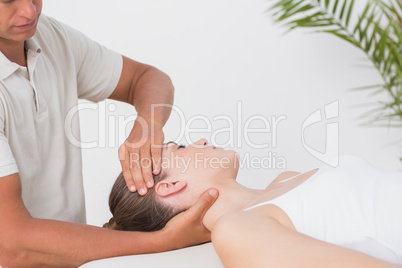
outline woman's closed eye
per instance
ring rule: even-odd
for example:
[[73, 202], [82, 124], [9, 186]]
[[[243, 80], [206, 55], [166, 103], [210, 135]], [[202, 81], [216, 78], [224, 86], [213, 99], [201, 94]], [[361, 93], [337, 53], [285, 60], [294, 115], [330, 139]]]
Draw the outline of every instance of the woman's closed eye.
[[183, 149], [187, 147], [184, 145], [179, 145], [177, 149]]

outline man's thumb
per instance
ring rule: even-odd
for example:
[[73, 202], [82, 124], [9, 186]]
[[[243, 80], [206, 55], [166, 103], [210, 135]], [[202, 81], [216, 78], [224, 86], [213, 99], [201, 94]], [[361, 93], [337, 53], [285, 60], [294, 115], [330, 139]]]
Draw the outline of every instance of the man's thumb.
[[202, 219], [209, 208], [213, 205], [217, 198], [219, 194], [218, 190], [214, 188], [212, 188], [202, 194], [200, 198], [192, 208], [190, 208], [192, 214], [194, 215], [198, 215], [199, 218]]

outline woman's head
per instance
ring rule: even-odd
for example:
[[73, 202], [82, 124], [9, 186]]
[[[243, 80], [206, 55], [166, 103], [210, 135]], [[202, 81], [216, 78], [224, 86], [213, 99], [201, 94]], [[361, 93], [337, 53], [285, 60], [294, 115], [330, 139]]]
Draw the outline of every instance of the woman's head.
[[155, 231], [163, 228], [172, 217], [192, 206], [205, 191], [211, 187], [216, 187], [228, 180], [232, 180], [236, 178], [238, 170], [237, 154], [233, 151], [225, 150], [208, 145], [206, 139], [202, 139], [188, 147], [171, 142], [163, 145], [162, 156], [162, 172], [158, 175], [154, 177], [155, 185], [145, 196], [141, 196], [137, 193], [133, 193], [128, 190], [122, 173], [119, 175], [112, 189], [109, 200], [110, 209], [114, 217], [104, 227], [119, 230], [144, 231]]
[[[146, 232], [155, 231], [162, 229], [170, 219], [182, 211], [176, 210], [161, 202], [157, 197], [155, 192], [155, 188], [151, 188], [145, 196], [142, 196], [137, 193], [133, 193], [127, 188], [123, 173], [121, 173], [116, 180], [113, 186], [109, 199], [109, 204], [110, 210], [113, 216], [108, 223], [103, 226], [110, 229], [128, 231], [142, 231]], [[164, 178], [161, 176], [153, 176], [156, 184]]]

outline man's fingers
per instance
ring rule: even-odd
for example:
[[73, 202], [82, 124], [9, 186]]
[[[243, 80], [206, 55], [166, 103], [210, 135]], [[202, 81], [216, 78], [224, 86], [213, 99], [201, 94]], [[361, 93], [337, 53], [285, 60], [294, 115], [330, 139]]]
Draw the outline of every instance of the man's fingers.
[[141, 163], [142, 175], [145, 181], [147, 187], [149, 188], [153, 187], [154, 183], [152, 173], [152, 160], [150, 154], [150, 145], [148, 142], [145, 146], [141, 147], [140, 152], [141, 159], [140, 161]]
[[141, 138], [138, 142], [135, 138], [141, 134], [141, 127], [135, 123], [129, 138], [124, 143], [119, 150], [119, 156], [123, 170], [123, 174], [126, 180], [127, 185], [131, 191], [138, 191], [139, 195], [144, 195], [148, 192], [148, 188], [152, 188], [154, 184], [153, 172], [156, 175], [160, 174], [161, 170], [161, 162], [162, 144], [164, 139], [164, 135], [161, 128], [157, 129], [154, 136], [147, 136], [146, 140], [142, 134]]
[[153, 173], [156, 175], [160, 174], [161, 170], [161, 164], [162, 160], [161, 158], [162, 150], [161, 146], [153, 146], [155, 147], [151, 147], [152, 160], [153, 166]]
[[147, 188], [145, 185], [144, 180], [142, 174], [142, 170], [140, 162], [140, 155], [138, 150], [127, 149], [131, 152], [129, 152], [130, 158], [130, 170], [131, 176], [133, 179], [135, 186], [137, 190], [140, 195], [145, 195], [147, 192]]
[[158, 133], [156, 133], [153, 137], [151, 141], [151, 152], [153, 164], [153, 173], [156, 175], [160, 174], [160, 173], [162, 169], [162, 158], [161, 160], [162, 152], [162, 148], [164, 139], [164, 135], [162, 131]]
[[199, 200], [187, 211], [191, 218], [193, 218], [196, 220], [201, 220], [204, 216], [208, 209], [213, 205], [217, 198], [219, 194], [217, 190], [213, 188], [211, 188], [202, 195], [201, 196]]
[[122, 168], [123, 175], [125, 179], [127, 187], [131, 192], [135, 192], [136, 190], [135, 184], [130, 172], [130, 160], [129, 153], [124, 144], [119, 148], [118, 153], [119, 157]]

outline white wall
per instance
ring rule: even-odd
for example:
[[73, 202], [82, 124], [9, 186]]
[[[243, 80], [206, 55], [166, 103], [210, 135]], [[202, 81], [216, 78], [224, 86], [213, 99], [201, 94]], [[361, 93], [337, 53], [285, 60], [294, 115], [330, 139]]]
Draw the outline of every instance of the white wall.
[[[322, 163], [307, 152], [302, 143], [301, 132], [303, 122], [313, 112], [334, 101], [339, 101], [339, 117], [329, 122], [339, 122], [339, 154], [353, 154], [363, 157], [376, 166], [388, 170], [402, 170], [401, 129], [376, 128], [362, 125], [364, 121], [359, 118], [367, 109], [358, 106], [368, 103], [375, 103], [385, 96], [370, 96], [368, 91], [353, 92], [347, 89], [382, 82], [362, 53], [347, 43], [325, 34], [308, 34], [300, 29], [283, 36], [285, 30], [272, 23], [272, 19], [264, 13], [270, 1], [258, 0], [183, 1], [177, 0], [116, 0], [112, 1], [98, 0], [44, 1], [44, 13], [70, 25], [80, 30], [95, 40], [116, 51], [140, 61], [156, 66], [170, 75], [176, 88], [175, 104], [182, 110], [187, 119], [202, 114], [211, 120], [212, 130], [208, 133], [195, 133], [190, 136], [193, 141], [202, 136], [210, 140], [213, 133], [229, 126], [224, 120], [213, 121], [214, 116], [225, 115], [231, 117], [236, 127], [240, 123], [237, 117], [237, 104], [241, 100], [242, 110], [242, 124], [252, 116], [261, 115], [272, 123], [271, 117], [285, 115], [286, 119], [278, 124], [276, 149], [272, 146], [273, 133], [250, 134], [250, 139], [255, 143], [269, 142], [269, 149], [256, 149], [249, 146], [241, 135], [242, 145], [237, 142], [239, 135], [235, 135], [234, 149], [243, 157], [247, 152], [252, 157], [265, 157], [270, 151], [285, 160], [287, 170], [306, 170]], [[100, 225], [109, 219], [107, 200], [110, 189], [120, 168], [117, 156], [118, 142], [114, 139], [116, 144], [108, 143], [103, 148], [83, 149], [85, 183], [87, 198], [88, 223]], [[116, 111], [104, 113], [101, 106], [98, 111], [86, 110], [81, 113], [82, 141], [96, 141], [106, 135], [102, 123], [108, 131], [115, 125], [109, 120], [119, 115], [129, 116], [136, 111], [127, 105], [118, 104]], [[239, 181], [251, 187], [261, 188], [283, 169], [273, 168], [261, 169], [243, 168], [239, 174]], [[325, 121], [311, 126], [305, 131], [307, 144], [321, 151], [325, 148]], [[175, 112], [165, 128], [166, 141], [176, 139], [183, 124]], [[218, 143], [225, 143], [229, 137], [227, 132], [218, 136]], [[262, 121], [255, 121], [251, 127], [263, 127]], [[199, 120], [191, 126], [206, 127]], [[107, 100], [106, 107], [112, 102]], [[184, 139], [182, 143], [190, 143]], [[99, 129], [98, 121], [102, 122]]]

